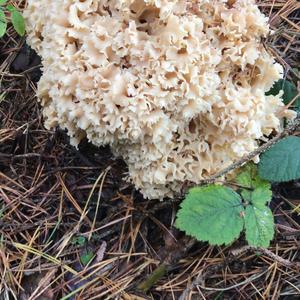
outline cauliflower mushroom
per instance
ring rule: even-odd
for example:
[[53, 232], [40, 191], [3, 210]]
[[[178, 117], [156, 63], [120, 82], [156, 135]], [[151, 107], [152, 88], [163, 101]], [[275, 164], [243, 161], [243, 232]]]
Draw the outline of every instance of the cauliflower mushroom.
[[24, 13], [27, 25], [28, 42], [43, 59], [43, 75], [38, 85], [38, 96], [41, 102], [46, 128], [53, 128], [57, 126], [66, 129], [73, 145], [77, 146], [84, 137], [97, 146], [110, 145], [115, 155], [122, 157], [128, 164], [130, 179], [146, 198], [160, 198], [171, 196], [180, 191], [185, 181], [197, 183], [258, 147], [259, 140], [281, 129], [280, 120], [283, 104], [280, 96], [265, 96], [275, 81], [282, 77], [283, 69], [265, 49], [260, 41], [270, 33], [266, 17], [262, 14], [253, 0], [60, 0], [28, 0], [28, 6]]

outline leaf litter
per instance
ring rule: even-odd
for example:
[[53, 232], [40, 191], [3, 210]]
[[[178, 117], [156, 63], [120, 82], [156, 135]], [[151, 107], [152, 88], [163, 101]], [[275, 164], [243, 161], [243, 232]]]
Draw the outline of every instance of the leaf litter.
[[[44, 130], [38, 103], [35, 98], [35, 86], [40, 74], [39, 61], [36, 55], [30, 51], [10, 26], [7, 34], [0, 41], [0, 171], [0, 299], [19, 299], [24, 292], [23, 297], [51, 299], [125, 299], [178, 299], [182, 294], [187, 299], [253, 299], [257, 298], [290, 299], [299, 295], [300, 279], [298, 265], [299, 259], [300, 219], [294, 208], [299, 206], [299, 182], [293, 182], [274, 185], [271, 205], [276, 225], [276, 236], [269, 249], [271, 254], [252, 250], [242, 251], [245, 243], [242, 237], [229, 247], [212, 247], [204, 243], [192, 242], [174, 229], [174, 217], [181, 199], [174, 199], [168, 202], [146, 201], [123, 179], [127, 171], [123, 162], [112, 158], [109, 149], [97, 149], [86, 142], [81, 143], [78, 151], [70, 146], [66, 135], [63, 131], [51, 132]], [[295, 68], [299, 67], [299, 2], [295, 0], [258, 1], [262, 10], [269, 16], [274, 34], [265, 41], [265, 45], [286, 68], [285, 78], [291, 81], [300, 81]], [[81, 266], [79, 258], [86, 245], [81, 243], [71, 243], [73, 236], [91, 237], [89, 241], [95, 255], [99, 250], [99, 258], [85, 267]], [[147, 280], [162, 263], [167, 264], [166, 272], [149, 287], [147, 294], [137, 290], [138, 285]], [[98, 213], [95, 218], [100, 182], [85, 212], [84, 207], [97, 178], [110, 167], [103, 183]], [[20, 10], [26, 1], [17, 1]], [[107, 245], [101, 249], [104, 240]], [[79, 282], [76, 287], [70, 283]], [[91, 227], [96, 219], [95, 227]]]

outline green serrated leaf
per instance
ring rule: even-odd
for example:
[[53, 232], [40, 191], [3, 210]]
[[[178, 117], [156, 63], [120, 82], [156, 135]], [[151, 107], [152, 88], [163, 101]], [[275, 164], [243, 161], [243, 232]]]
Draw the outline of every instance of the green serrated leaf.
[[86, 251], [85, 253], [80, 256], [80, 260], [83, 266], [85, 266], [93, 259], [94, 255], [95, 254], [91, 251]]
[[193, 188], [190, 190], [186, 198], [181, 204], [181, 208], [177, 214], [176, 227], [186, 232], [187, 234], [192, 236], [201, 241], [207, 241], [212, 245], [216, 245], [229, 244], [235, 240], [239, 236], [244, 224], [243, 215], [244, 209], [241, 203], [241, 199], [239, 195], [231, 189], [227, 187], [215, 185], [209, 185], [209, 186]]
[[[285, 80], [281, 79], [277, 81], [270, 90], [270, 91], [267, 92], [266, 95], [276, 95], [281, 91], [279, 90], [283, 90], [283, 100], [285, 104], [288, 104], [290, 102], [297, 96], [298, 92], [297, 88], [294, 83], [291, 82], [287, 80]], [[295, 101], [292, 106], [297, 110], [300, 111], [300, 95]]]
[[258, 176], [258, 172], [257, 167], [254, 163], [249, 163], [245, 166], [244, 166], [239, 174], [236, 178], [236, 182], [241, 186], [241, 194], [244, 200], [258, 206], [260, 205], [265, 206], [266, 203], [271, 200], [272, 196], [271, 185], [268, 181], [262, 179]]
[[245, 227], [246, 239], [250, 246], [267, 248], [274, 236], [274, 221], [272, 212], [269, 207], [263, 206], [265, 207], [256, 207], [252, 205], [246, 206], [245, 215]]
[[25, 22], [23, 17], [21, 13], [20, 14], [17, 10], [13, 10], [11, 13], [11, 18], [13, 26], [16, 31], [20, 36], [24, 36], [25, 32]]
[[0, 38], [3, 37], [6, 32], [7, 26], [7, 21], [5, 15], [5, 14], [1, 8], [0, 11]]
[[261, 160], [259, 164], [259, 175], [261, 178], [275, 182], [284, 182], [294, 180], [300, 178], [300, 138], [295, 136], [291, 136], [281, 140], [273, 146], [261, 156]]
[[0, 6], [5, 5], [7, 1], [8, 0], [0, 0]]

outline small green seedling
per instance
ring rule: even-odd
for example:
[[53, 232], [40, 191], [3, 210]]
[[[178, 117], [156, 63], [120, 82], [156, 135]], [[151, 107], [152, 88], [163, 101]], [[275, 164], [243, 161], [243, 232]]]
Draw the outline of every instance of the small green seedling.
[[13, 26], [16, 31], [20, 36], [24, 36], [25, 32], [25, 24], [24, 19], [21, 13], [17, 10], [15, 6], [11, 4], [10, 3], [9, 5], [7, 0], [0, 0], [0, 38], [3, 37], [6, 32], [7, 28], [8, 21], [10, 20]]
[[86, 243], [86, 238], [82, 236], [76, 236], [72, 238], [71, 243], [72, 245], [77, 246], [81, 246], [81, 247], [85, 245]]

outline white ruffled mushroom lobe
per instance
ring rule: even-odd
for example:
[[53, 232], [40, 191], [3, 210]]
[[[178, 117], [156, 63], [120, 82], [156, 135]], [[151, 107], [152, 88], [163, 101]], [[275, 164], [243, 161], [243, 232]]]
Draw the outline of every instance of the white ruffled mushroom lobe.
[[29, 43], [43, 59], [43, 75], [38, 85], [38, 96], [42, 104], [46, 128], [59, 127], [67, 129], [72, 144], [76, 146], [86, 136], [95, 146], [110, 145], [115, 155], [122, 156], [128, 165], [130, 178], [138, 189], [148, 198], [160, 198], [171, 196], [180, 191], [185, 181], [197, 183], [258, 147], [259, 140], [281, 129], [279, 114], [282, 118], [283, 103], [280, 96], [265, 96], [275, 81], [282, 77], [283, 69], [264, 48], [260, 40], [270, 32], [266, 18], [259, 10], [254, 0], [118, 0], [28, 0], [28, 6], [24, 14], [26, 19]]

